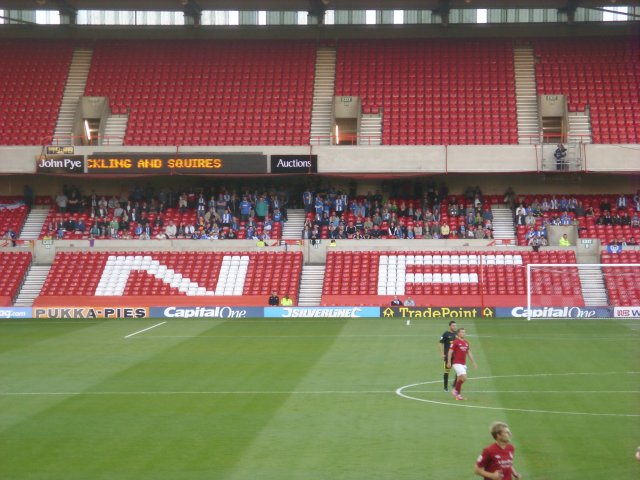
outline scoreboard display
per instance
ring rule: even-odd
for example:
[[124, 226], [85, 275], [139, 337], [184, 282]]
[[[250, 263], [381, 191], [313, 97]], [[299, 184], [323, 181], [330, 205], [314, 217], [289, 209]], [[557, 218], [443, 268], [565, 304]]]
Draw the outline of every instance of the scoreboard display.
[[267, 159], [266, 155], [251, 153], [227, 153], [221, 154], [201, 153], [179, 154], [140, 154], [104, 153], [86, 156], [87, 173], [115, 174], [222, 174], [267, 173]]

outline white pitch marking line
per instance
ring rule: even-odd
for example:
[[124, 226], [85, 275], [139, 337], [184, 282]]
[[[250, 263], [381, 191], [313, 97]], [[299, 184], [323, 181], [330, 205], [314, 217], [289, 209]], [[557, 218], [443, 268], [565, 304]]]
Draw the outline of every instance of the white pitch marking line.
[[[559, 411], [548, 410], [528, 409], [501, 407], [495, 407], [446, 402], [413, 397], [404, 393], [404, 390], [417, 386], [440, 383], [441, 379], [436, 381], [421, 382], [400, 387], [394, 392], [399, 396], [411, 400], [440, 405], [467, 408], [491, 410], [512, 411], [516, 412], [533, 413], [560, 414], [578, 416], [593, 416], [616, 417], [640, 417], [640, 414], [595, 413], [585, 412]], [[562, 376], [573, 375], [585, 375], [638, 374], [639, 372], [632, 371], [628, 372], [570, 373], [556, 373], [524, 374], [476, 377], [468, 380], [477, 380], [503, 378], [526, 377]]]
[[126, 339], [127, 339], [135, 335], [139, 334], [157, 327], [166, 323], [168, 322], [164, 321], [159, 323], [141, 330], [135, 332], [124, 337]]

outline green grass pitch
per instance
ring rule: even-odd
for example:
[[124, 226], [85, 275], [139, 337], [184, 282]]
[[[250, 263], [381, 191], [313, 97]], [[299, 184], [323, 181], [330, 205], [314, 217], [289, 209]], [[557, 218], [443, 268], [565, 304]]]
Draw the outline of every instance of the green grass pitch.
[[[527, 480], [640, 479], [640, 463], [633, 458], [640, 439], [640, 321], [591, 320], [531, 321], [511, 319], [458, 320], [466, 328], [479, 368], [470, 368], [470, 379], [463, 390], [467, 400], [459, 403], [441, 389], [442, 368], [437, 343], [447, 321], [415, 319], [410, 326], [400, 319], [226, 320], [174, 320], [125, 339], [130, 334], [159, 323], [161, 319], [92, 321], [4, 320], [0, 322], [0, 475], [3, 480], [121, 480], [232, 479], [236, 480], [331, 479], [473, 479], [473, 465], [482, 448], [492, 442], [487, 429], [492, 421], [503, 420], [510, 424], [516, 449], [515, 465]], [[417, 384], [402, 390], [410, 399], [397, 395], [397, 388]]]

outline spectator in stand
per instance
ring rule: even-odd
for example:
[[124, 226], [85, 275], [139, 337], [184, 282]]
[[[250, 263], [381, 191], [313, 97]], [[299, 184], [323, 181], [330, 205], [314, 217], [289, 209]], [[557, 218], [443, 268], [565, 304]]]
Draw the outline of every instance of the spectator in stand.
[[64, 192], [62, 192], [56, 196], [55, 201], [57, 205], [59, 213], [66, 213], [68, 204], [68, 198]]
[[76, 232], [80, 233], [84, 233], [85, 229], [86, 229], [86, 225], [85, 221], [83, 217], [80, 217], [77, 223], [76, 224], [76, 229], [75, 227]]
[[559, 143], [554, 153], [554, 156], [556, 160], [556, 166], [557, 170], [562, 170], [566, 169], [566, 163], [565, 159], [567, 155], [567, 150], [565, 146], [561, 143]]
[[392, 306], [402, 306], [403, 304], [402, 302], [396, 294], [391, 301], [390, 304]]
[[640, 226], [640, 215], [636, 212], [630, 220], [630, 226], [634, 228], [639, 228]]
[[445, 222], [441, 225], [440, 230], [440, 234], [443, 239], [448, 239], [450, 234], [450, 229], [449, 225]]
[[626, 209], [628, 205], [628, 201], [626, 196], [622, 194], [617, 198], [616, 203], [616, 205], [618, 210], [624, 210]]
[[90, 232], [90, 237], [95, 238], [101, 235], [100, 229], [96, 221], [94, 223], [91, 228], [89, 234]]
[[567, 247], [571, 245], [571, 244], [566, 233], [564, 234], [563, 234], [559, 241], [559, 246], [563, 247]]
[[276, 307], [280, 304], [280, 300], [276, 292], [277, 291], [272, 291], [271, 295], [268, 300], [268, 305], [271, 306]]
[[553, 211], [558, 211], [559, 209], [559, 202], [555, 195], [553, 195], [549, 203], [550, 205], [550, 210]]
[[516, 209], [515, 213], [515, 217], [516, 225], [525, 225], [526, 223], [526, 210], [523, 204], [521, 203]]
[[635, 238], [636, 237], [630, 237], [629, 242], [628, 240], [627, 245], [632, 246], [637, 246], [638, 244]]
[[172, 239], [176, 237], [177, 232], [177, 228], [173, 221], [170, 220], [168, 224], [165, 228], [164, 232], [167, 238]]

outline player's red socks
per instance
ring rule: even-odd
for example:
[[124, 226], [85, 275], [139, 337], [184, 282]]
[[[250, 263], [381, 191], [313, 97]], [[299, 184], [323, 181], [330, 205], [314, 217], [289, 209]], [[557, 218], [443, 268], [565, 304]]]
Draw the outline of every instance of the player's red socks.
[[455, 390], [460, 394], [462, 385], [464, 383], [460, 380], [462, 379], [457, 379], [455, 386]]

